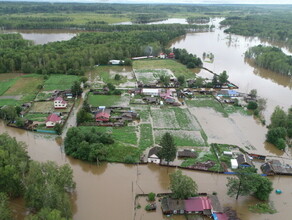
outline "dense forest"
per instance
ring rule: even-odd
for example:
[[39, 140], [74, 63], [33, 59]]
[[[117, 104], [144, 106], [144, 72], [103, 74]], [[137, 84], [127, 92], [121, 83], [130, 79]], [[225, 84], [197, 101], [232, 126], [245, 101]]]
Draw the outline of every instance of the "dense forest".
[[249, 49], [245, 54], [245, 57], [251, 59], [257, 66], [265, 68], [276, 72], [285, 75], [292, 75], [292, 56], [289, 56], [282, 52], [282, 50], [278, 48], [274, 47], [270, 47], [259, 45]]
[[[290, 47], [292, 47], [292, 16], [291, 11], [285, 13], [284, 12], [273, 12], [257, 15], [250, 15], [242, 17], [236, 16], [232, 16], [227, 18], [220, 23], [223, 25], [229, 25], [230, 27], [224, 31], [227, 33], [233, 33], [246, 36], [256, 36], [270, 41], [283, 42]], [[286, 7], [291, 9], [289, 6]]]
[[[11, 198], [23, 197], [27, 208], [29, 208], [30, 212], [36, 215], [31, 214], [27, 218], [28, 220], [49, 219], [54, 219], [58, 220], [65, 219], [71, 219], [72, 215], [71, 206], [68, 192], [72, 192], [75, 188], [75, 184], [73, 181], [73, 174], [72, 170], [68, 165], [58, 166], [53, 162], [39, 163], [30, 159], [25, 149], [26, 145], [5, 134], [0, 134], [0, 215], [0, 219], [7, 220], [13, 219], [12, 212], [9, 207], [8, 199]], [[50, 216], [54, 216], [54, 218], [49, 218]]]
[[[0, 35], [0, 73], [19, 71], [26, 73], [53, 74], [57, 73], [82, 75], [86, 67], [93, 66], [97, 64], [107, 64], [110, 59], [123, 59], [137, 56], [152, 55], [156, 55], [166, 46], [168, 42], [176, 37], [183, 35], [185, 31], [179, 28], [166, 31], [140, 31], [118, 32], [96, 32], [82, 33], [68, 41], [55, 42], [44, 45], [31, 45], [31, 41], [23, 40], [19, 34], [4, 34]], [[151, 47], [151, 53], [148, 51]]]

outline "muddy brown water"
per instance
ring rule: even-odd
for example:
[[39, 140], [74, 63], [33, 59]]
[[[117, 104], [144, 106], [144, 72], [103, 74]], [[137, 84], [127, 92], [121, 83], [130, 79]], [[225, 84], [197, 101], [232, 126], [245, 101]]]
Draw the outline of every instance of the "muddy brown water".
[[[5, 132], [28, 145], [27, 151], [33, 160], [44, 161], [52, 160], [61, 165], [67, 163], [72, 167], [77, 186], [76, 191], [72, 199], [72, 203], [75, 220], [84, 219], [92, 220], [99, 219], [120, 219], [129, 220], [134, 219], [134, 198], [136, 193], [163, 192], [169, 192], [169, 173], [173, 172], [174, 168], [166, 168], [151, 164], [135, 166], [130, 165], [106, 163], [98, 166], [67, 157], [63, 152], [60, 138], [54, 136], [50, 136], [28, 132], [18, 129], [6, 127], [2, 121], [0, 124], [0, 131]], [[237, 210], [241, 219], [289, 219], [289, 209], [291, 201], [292, 190], [290, 186], [292, 179], [288, 177], [277, 177], [271, 178], [275, 189], [281, 189], [284, 193], [278, 196], [273, 191], [270, 198], [279, 213], [272, 215], [261, 215], [248, 212], [248, 205], [258, 202], [251, 197], [240, 197], [238, 201], [226, 195], [226, 175], [210, 174], [202, 172], [184, 171], [182, 172], [191, 177], [197, 182], [200, 192], [206, 192], [208, 193], [217, 192], [222, 205], [226, 206], [230, 206]], [[141, 210], [137, 210], [135, 219], [141, 219], [145, 220], [172, 219], [162, 216], [160, 210], [148, 215], [143, 211], [141, 206]], [[26, 211], [23, 206], [24, 204], [22, 200], [12, 200], [12, 205], [18, 214], [17, 219], [22, 220]], [[182, 217], [174, 217], [178, 220], [183, 219]], [[145, 202], [140, 202], [143, 207]]]

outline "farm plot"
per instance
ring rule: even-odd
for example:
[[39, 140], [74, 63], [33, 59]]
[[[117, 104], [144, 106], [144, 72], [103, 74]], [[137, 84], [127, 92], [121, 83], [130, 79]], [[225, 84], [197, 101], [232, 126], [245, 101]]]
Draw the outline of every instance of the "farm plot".
[[45, 122], [49, 114], [44, 114], [40, 113], [34, 114], [29, 113], [25, 115], [25, 118], [29, 120], [31, 120], [37, 122]]
[[199, 124], [193, 115], [192, 116], [188, 109], [174, 108], [173, 109], [174, 113], [175, 111], [175, 116], [181, 129], [184, 130], [194, 130], [199, 131], [201, 128]]
[[6, 79], [2, 81], [0, 81], [0, 95], [3, 95], [16, 81], [16, 79]]
[[66, 90], [71, 88], [74, 82], [79, 80], [79, 76], [71, 75], [61, 75], [55, 74], [57, 75], [50, 75], [49, 79], [45, 81], [44, 86], [45, 87], [43, 87], [45, 91], [60, 90]]
[[158, 108], [151, 108], [151, 114], [153, 121], [153, 127], [159, 129], [180, 129], [180, 126], [176, 118], [176, 116], [174, 110], [170, 108], [166, 108], [162, 109]]
[[171, 71], [172, 70], [164, 69], [143, 69], [141, 70], [136, 70], [134, 71], [136, 76], [137, 80], [142, 82], [144, 84], [154, 83], [158, 81], [159, 80], [161, 76], [167, 76], [173, 79], [174, 75]]
[[[116, 85], [120, 87], [134, 87], [135, 85], [135, 80], [133, 72], [131, 67], [117, 66], [99, 66], [94, 69], [94, 70], [87, 73], [88, 78], [91, 83], [91, 85], [96, 86], [103, 84], [112, 83], [110, 84]], [[120, 76], [120, 80], [116, 80], [115, 77], [118, 74]]]
[[89, 93], [88, 99], [88, 103], [91, 105], [95, 107], [102, 106], [108, 106], [106, 107], [115, 106], [125, 107], [129, 106], [130, 98], [130, 96], [125, 95], [119, 96], [121, 95], [94, 95], [93, 93]]
[[140, 127], [140, 136], [139, 147], [141, 151], [144, 151], [146, 148], [151, 147], [155, 144], [154, 143], [152, 132], [152, 128], [151, 124], [141, 124]]
[[66, 109], [54, 109], [54, 105], [52, 101], [47, 101], [49, 102], [34, 102], [29, 112], [32, 113], [44, 113], [59, 112], [70, 112], [71, 106], [72, 108], [73, 103], [69, 102], [68, 101], [68, 105]]
[[198, 131], [194, 131], [176, 130], [154, 130], [155, 138], [155, 143], [159, 143], [160, 141], [162, 136], [167, 132], [169, 132], [174, 138], [175, 142], [178, 147], [183, 146], [206, 146], [205, 143], [204, 139], [201, 136], [200, 132]]

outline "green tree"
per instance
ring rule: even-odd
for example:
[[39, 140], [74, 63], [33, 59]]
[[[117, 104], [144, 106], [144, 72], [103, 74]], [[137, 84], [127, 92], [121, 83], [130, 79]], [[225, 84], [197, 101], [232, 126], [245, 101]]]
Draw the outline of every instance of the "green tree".
[[269, 196], [273, 189], [272, 186], [272, 182], [268, 179], [265, 177], [261, 176], [257, 174], [255, 168], [241, 168], [236, 171], [236, 177], [227, 177], [228, 181], [227, 185], [228, 189], [227, 194], [232, 197], [236, 195], [236, 201], [240, 195], [241, 196], [253, 195], [257, 198], [262, 200], [266, 200], [270, 197]]
[[81, 83], [79, 81], [75, 81], [72, 86], [71, 89], [72, 94], [75, 96], [79, 96], [81, 95], [83, 91], [81, 87]]
[[90, 106], [87, 100], [84, 100], [82, 109], [87, 112], [90, 113], [91, 112], [90, 107]]
[[181, 75], [183, 76], [178, 76], [178, 78], [177, 79], [181, 86], [183, 86], [185, 82], [185, 76]]
[[119, 74], [115, 74], [114, 78], [117, 82], [118, 81], [121, 79], [121, 75]]
[[0, 109], [0, 117], [5, 120], [11, 121], [15, 120], [17, 116], [17, 112], [15, 107], [10, 105], [7, 105]]
[[124, 61], [124, 65], [127, 66], [132, 66], [132, 60], [128, 58], [127, 57]]
[[287, 133], [286, 129], [282, 127], [279, 127], [275, 128], [270, 128], [268, 131], [267, 136], [266, 134], [267, 141], [273, 144], [280, 149], [283, 149], [283, 141], [279, 140], [280, 139], [285, 140]]
[[42, 208], [37, 214], [33, 215], [30, 215], [24, 219], [27, 220], [70, 220], [71, 218], [67, 219], [69, 218], [62, 217], [61, 212], [59, 210], [53, 209], [53, 210], [46, 208]]
[[223, 84], [228, 82], [228, 79], [229, 77], [226, 71], [223, 71], [219, 76], [218, 78], [220, 83]]
[[196, 182], [191, 178], [185, 175], [183, 175], [181, 170], [178, 170], [170, 174], [170, 190], [172, 191], [174, 198], [181, 199], [186, 199], [192, 196], [195, 196], [197, 193], [198, 188]]
[[15, 138], [11, 138], [8, 134], [1, 134], [0, 137], [0, 192], [7, 193], [8, 196], [13, 197], [21, 196], [23, 194], [24, 190], [23, 182], [23, 178], [25, 174], [28, 170], [29, 159], [28, 155], [26, 151], [26, 146], [21, 142], [17, 142]]
[[12, 212], [9, 207], [8, 201], [8, 197], [5, 193], [1, 193], [0, 191], [0, 219], [3, 220], [10, 220], [14, 219], [12, 217]]
[[286, 127], [287, 123], [287, 115], [283, 109], [278, 106], [277, 106], [271, 116], [271, 125], [269, 125], [273, 128], [280, 127]]
[[81, 108], [77, 114], [76, 121], [78, 126], [79, 125], [82, 123], [87, 122], [93, 121], [91, 120], [93, 119], [91, 115], [91, 114], [86, 111], [82, 108], [82, 110]]
[[75, 184], [73, 180], [73, 172], [71, 168], [67, 164], [59, 167], [56, 163], [52, 162], [40, 163], [34, 161], [30, 163], [30, 168], [28, 173], [25, 178], [25, 191], [24, 198], [27, 206], [34, 209], [38, 211], [44, 208], [51, 209], [51, 210], [55, 209], [61, 211], [61, 216], [67, 218], [71, 218], [72, 214], [71, 210], [70, 201], [67, 192], [72, 192], [75, 188]]
[[212, 83], [213, 85], [217, 85], [218, 83], [218, 79], [217, 75], [214, 74], [212, 79]]
[[86, 83], [88, 80], [88, 78], [84, 76], [80, 77], [79, 81], [83, 83]]
[[16, 126], [19, 127], [24, 127], [25, 123], [25, 119], [21, 117], [17, 117], [19, 118], [16, 118]]
[[161, 141], [160, 142], [161, 147], [162, 147], [159, 153], [159, 155], [160, 159], [164, 159], [167, 163], [168, 164], [176, 158], [176, 154], [177, 150], [174, 140], [173, 136], [170, 133], [166, 132], [162, 137]]
[[59, 123], [57, 123], [54, 127], [54, 132], [55, 130], [57, 134], [60, 135], [62, 134], [62, 125]]
[[258, 108], [258, 106], [257, 102], [251, 101], [249, 103], [248, 101], [247, 109], [252, 110], [254, 110]]

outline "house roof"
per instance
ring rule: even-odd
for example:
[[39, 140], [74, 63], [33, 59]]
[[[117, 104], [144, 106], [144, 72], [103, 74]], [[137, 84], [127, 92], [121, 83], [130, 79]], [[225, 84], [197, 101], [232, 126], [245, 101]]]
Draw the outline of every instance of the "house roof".
[[231, 95], [238, 95], [238, 92], [234, 90], [228, 90], [228, 94]]
[[209, 198], [211, 203], [212, 209], [214, 212], [223, 212], [223, 210], [220, 203], [218, 198], [217, 195], [208, 195], [208, 199]]
[[104, 109], [97, 111], [97, 112], [95, 116], [95, 118], [102, 118], [100, 117], [106, 118], [110, 118], [110, 111], [111, 113], [110, 109]]
[[193, 197], [186, 200], [184, 200], [185, 204], [185, 210], [188, 212], [196, 212], [200, 211], [209, 210], [211, 209], [211, 205], [210, 201], [208, 197]]
[[241, 154], [236, 158], [238, 162], [238, 165], [248, 165], [252, 166], [253, 165], [252, 161], [247, 154]]
[[178, 157], [188, 157], [193, 158], [197, 157], [196, 153], [190, 150], [184, 150], [182, 151], [178, 151]]
[[151, 89], [143, 88], [142, 91], [142, 93], [153, 93], [158, 94], [159, 93], [159, 89]]
[[184, 200], [173, 199], [171, 198], [164, 197], [161, 202], [161, 207], [163, 212], [173, 212], [175, 210], [184, 210], [185, 208]]
[[63, 98], [62, 97], [58, 97], [53, 100], [57, 101], [63, 101]]
[[148, 157], [151, 157], [153, 155], [157, 155], [158, 157], [158, 154], [161, 149], [161, 147], [154, 147], [150, 149], [148, 155]]
[[61, 120], [61, 116], [60, 118], [57, 114], [52, 113], [54, 114], [49, 115], [46, 121], [46, 122], [50, 121], [53, 122], [57, 122]]

